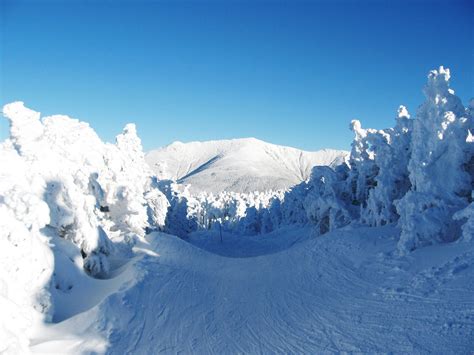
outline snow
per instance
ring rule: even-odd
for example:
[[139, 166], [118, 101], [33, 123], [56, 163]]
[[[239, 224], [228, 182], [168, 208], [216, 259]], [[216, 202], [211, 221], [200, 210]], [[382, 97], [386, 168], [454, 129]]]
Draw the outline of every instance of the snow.
[[[112, 276], [115, 271], [114, 259], [131, 254], [131, 246], [143, 237], [150, 222], [163, 222], [168, 205], [166, 199], [153, 184], [134, 126], [127, 125], [122, 134], [117, 137], [117, 144], [104, 144], [87, 123], [61, 115], [40, 118], [41, 114], [25, 107], [21, 101], [5, 105], [3, 113], [10, 122], [10, 139], [0, 144], [0, 301], [3, 313], [14, 314], [14, 323], [8, 318], [0, 318], [0, 350], [10, 353], [25, 352], [30, 332], [39, 324], [56, 320], [61, 314], [59, 293], [72, 294], [83, 284], [82, 279], [93, 277], [106, 278]], [[71, 263], [83, 273], [77, 278], [78, 272], [64, 273], [62, 268], [57, 270], [58, 263]], [[73, 310], [76, 304], [70, 306], [71, 298], [67, 298], [69, 307]], [[154, 224], [154, 229], [160, 229], [162, 225]]]
[[36, 352], [53, 352], [68, 342], [70, 352], [86, 349], [114, 353], [251, 353], [255, 352], [276, 353], [352, 352], [419, 352], [464, 353], [473, 346], [474, 326], [474, 270], [472, 266], [473, 249], [467, 249], [461, 244], [428, 247], [403, 258], [393, 258], [399, 231], [391, 226], [379, 228], [364, 228], [339, 230], [314, 239], [309, 228], [285, 229], [262, 238], [225, 235], [222, 244], [217, 234], [191, 235], [188, 242], [166, 234], [152, 234], [148, 236], [150, 253], [139, 258], [133, 266], [141, 273], [136, 282], [108, 296], [96, 306], [77, 316], [39, 331], [32, 350]]
[[[408, 253], [415, 249], [436, 243], [452, 242], [461, 238], [470, 239], [470, 208], [461, 213], [472, 201], [472, 191], [474, 187], [474, 163], [471, 132], [473, 128], [472, 103], [466, 109], [449, 85], [450, 71], [441, 67], [430, 72], [424, 91], [427, 100], [420, 106], [415, 118], [411, 118], [405, 106], [399, 106], [395, 128], [380, 129], [363, 128], [359, 120], [353, 120], [350, 126], [355, 135], [347, 167], [345, 163], [328, 166], [315, 166], [309, 178], [283, 191], [268, 190], [258, 193], [256, 198], [251, 194], [230, 194], [226, 192], [217, 194], [198, 194], [190, 188], [186, 192], [170, 193], [164, 190], [171, 202], [169, 215], [173, 217], [165, 227], [166, 231], [183, 236], [197, 229], [224, 228], [238, 233], [253, 234], [265, 233], [286, 225], [299, 224], [313, 224], [315, 234], [322, 234], [355, 222], [371, 226], [381, 226], [397, 222], [401, 229], [401, 236], [398, 245], [399, 252]], [[195, 171], [197, 175], [218, 163], [221, 156], [217, 155]], [[248, 161], [259, 154], [247, 152], [239, 159], [249, 166]], [[202, 180], [204, 185], [220, 186], [211, 176]], [[234, 141], [233, 151], [223, 156], [229, 157], [242, 151]], [[201, 145], [193, 143], [198, 152], [205, 151]], [[186, 145], [179, 143], [178, 148], [183, 149]], [[175, 146], [168, 149], [181, 152]], [[238, 176], [231, 171], [227, 176]], [[218, 142], [212, 142], [213, 150]], [[239, 171], [247, 172], [243, 166]], [[254, 147], [251, 152], [259, 151]]]
[[424, 90], [426, 101], [419, 109], [413, 127], [411, 150], [411, 157], [408, 164], [409, 177], [412, 186], [410, 190], [397, 204], [397, 209], [401, 217], [400, 222], [402, 230], [399, 246], [402, 252], [406, 252], [418, 247], [438, 242], [456, 240], [459, 236], [459, 223], [451, 218], [455, 212], [467, 206], [472, 188], [471, 184], [472, 178], [465, 167], [471, 158], [471, 152], [467, 141], [469, 124], [472, 119], [453, 90], [449, 88], [450, 71], [440, 66], [439, 70], [432, 70], [428, 76], [428, 82]]
[[190, 185], [191, 192], [196, 193], [203, 191], [217, 193], [224, 191], [241, 192], [249, 193], [255, 191], [280, 190], [288, 188], [308, 179], [312, 168], [317, 165], [336, 166], [344, 162], [348, 152], [329, 149], [322, 150], [315, 152], [308, 152], [289, 147], [275, 145], [253, 138], [184, 143], [175, 142], [163, 148], [147, 152], [146, 160], [159, 179], [167, 179]]
[[[350, 125], [355, 135], [350, 156], [334, 151], [308, 153], [251, 139], [197, 143], [177, 143], [151, 154], [160, 173], [156, 177], [147, 163], [135, 125], [128, 123], [113, 144], [103, 142], [87, 123], [62, 115], [45, 117], [17, 102], [6, 105], [2, 111], [10, 124], [10, 138], [0, 144], [0, 352], [8, 354], [47, 353], [318, 353], [322, 352], [469, 353], [474, 347], [474, 139], [474, 99], [465, 108], [449, 85], [450, 71], [442, 67], [429, 73], [424, 102], [412, 119], [406, 108], [400, 105], [393, 129], [364, 128], [356, 119]], [[166, 160], [154, 160], [160, 153]]]
[[216, 194], [204, 192], [194, 195], [190, 192], [189, 185], [184, 186], [176, 183], [162, 182], [159, 186], [170, 202], [164, 230], [168, 233], [184, 237], [191, 232], [200, 229], [222, 228], [236, 232], [250, 232], [271, 231], [270, 227], [260, 226], [261, 222], [257, 220], [251, 220], [250, 215], [257, 219], [261, 219], [260, 212], [264, 213], [275, 202], [284, 198], [285, 191], [272, 191], [245, 193], [229, 192], [224, 191]]

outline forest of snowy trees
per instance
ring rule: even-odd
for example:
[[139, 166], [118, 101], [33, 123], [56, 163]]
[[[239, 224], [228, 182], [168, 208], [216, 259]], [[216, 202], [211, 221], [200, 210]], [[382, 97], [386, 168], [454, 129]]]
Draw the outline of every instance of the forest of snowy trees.
[[217, 223], [235, 233], [266, 233], [284, 225], [297, 224], [314, 224], [316, 234], [323, 234], [331, 230], [356, 222], [371, 226], [380, 226], [397, 222], [401, 232], [398, 251], [405, 253], [419, 247], [435, 243], [453, 241], [461, 238], [469, 240], [474, 232], [473, 199], [472, 192], [474, 188], [474, 141], [471, 132], [474, 132], [474, 100], [466, 109], [449, 85], [450, 71], [441, 67], [430, 72], [424, 91], [427, 100], [419, 107], [416, 117], [412, 119], [404, 106], [399, 107], [395, 127], [381, 130], [363, 128], [358, 120], [352, 121], [350, 126], [355, 135], [348, 164], [339, 165], [335, 170], [323, 166], [314, 168], [310, 179], [284, 192], [265, 192], [250, 194], [223, 193], [217, 196], [206, 194], [194, 197], [185, 191], [173, 191], [169, 184], [166, 189], [171, 205], [168, 215], [172, 223], [165, 225], [168, 231], [183, 235], [186, 231], [175, 227], [186, 224], [188, 232], [201, 228], [211, 228]]
[[[54, 282], [52, 240], [60, 237], [81, 252], [83, 269], [92, 277], [105, 278], [109, 271], [109, 257], [115, 253], [125, 253], [150, 230], [161, 230], [183, 237], [193, 231], [220, 227], [237, 234], [257, 234], [266, 233], [285, 225], [310, 223], [317, 235], [354, 223], [375, 226], [396, 223], [400, 229], [399, 250], [402, 254], [430, 244], [472, 239], [474, 232], [474, 138], [474, 100], [466, 109], [449, 85], [450, 71], [441, 67], [430, 72], [424, 91], [426, 99], [412, 119], [404, 106], [400, 106], [394, 128], [380, 130], [362, 128], [360, 121], [352, 121], [351, 128], [355, 135], [349, 162], [334, 169], [322, 166], [314, 168], [310, 179], [286, 191], [270, 191], [247, 194], [227, 192], [192, 196], [186, 187], [167, 181], [158, 181], [152, 174], [144, 159], [141, 143], [133, 124], [127, 125], [114, 144], [104, 143], [88, 124], [65, 116], [43, 117], [18, 102], [4, 106], [3, 113], [10, 123], [10, 138], [0, 144], [0, 301], [17, 321], [8, 323], [13, 335], [28, 327], [28, 320], [34, 315], [48, 319], [52, 313], [49, 289]], [[26, 320], [22, 318], [25, 310], [31, 310]], [[19, 260], [30, 261], [20, 265]]]

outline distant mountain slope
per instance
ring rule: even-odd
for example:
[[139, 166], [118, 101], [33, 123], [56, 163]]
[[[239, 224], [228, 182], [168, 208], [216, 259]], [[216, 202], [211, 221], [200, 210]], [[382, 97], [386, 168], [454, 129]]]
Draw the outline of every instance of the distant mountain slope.
[[153, 170], [160, 178], [175, 180], [181, 183], [191, 184], [191, 191], [198, 191], [217, 192], [225, 190], [238, 192], [261, 191], [272, 189], [283, 189], [299, 183], [305, 180], [310, 176], [312, 167], [319, 165], [335, 166], [341, 164], [348, 155], [345, 151], [326, 149], [314, 152], [308, 152], [289, 147], [275, 145], [253, 138], [184, 143], [175, 142], [163, 148], [151, 151], [146, 156], [146, 160]]

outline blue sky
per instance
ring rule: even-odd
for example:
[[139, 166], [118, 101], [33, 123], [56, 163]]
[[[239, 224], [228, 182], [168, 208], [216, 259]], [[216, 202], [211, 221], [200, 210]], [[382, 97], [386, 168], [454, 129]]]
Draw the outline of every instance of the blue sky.
[[[46, 115], [61, 113], [89, 122], [103, 139], [111, 142], [127, 122], [136, 122], [146, 151], [178, 140], [183, 141], [246, 137], [251, 136], [275, 143], [311, 150], [327, 147], [349, 149], [352, 135], [348, 128], [350, 120], [357, 118], [366, 126], [381, 128], [392, 126], [398, 105], [405, 104], [413, 115], [423, 99], [421, 90], [429, 70], [443, 64], [452, 69], [452, 85], [465, 104], [474, 94], [474, 6], [472, 1], [255, 1], [43, 1], [2, 0], [1, 5], [1, 105], [18, 99]], [[7, 124], [3, 119], [0, 126], [2, 139], [7, 135]]]

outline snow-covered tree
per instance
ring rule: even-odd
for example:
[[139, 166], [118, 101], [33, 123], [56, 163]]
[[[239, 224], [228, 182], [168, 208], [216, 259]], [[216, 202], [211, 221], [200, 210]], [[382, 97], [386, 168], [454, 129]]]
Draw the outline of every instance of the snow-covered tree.
[[165, 222], [164, 231], [168, 233], [176, 235], [180, 237], [184, 237], [190, 233], [198, 229], [198, 215], [202, 208], [202, 205], [198, 203], [196, 199], [191, 196], [188, 189], [170, 181], [162, 181], [160, 184], [160, 189], [169, 201], [169, 206]]
[[259, 234], [261, 230], [261, 224], [260, 215], [258, 212], [257, 208], [255, 206], [251, 206], [246, 210], [246, 214], [244, 218], [242, 220], [240, 224], [240, 229], [243, 234], [250, 235], [255, 234]]
[[[189, 187], [174, 183], [161, 183], [160, 188], [165, 194], [170, 202], [170, 206], [166, 221], [166, 232], [183, 236], [198, 229], [210, 229], [219, 224], [224, 229], [231, 232], [256, 234], [264, 230], [268, 231], [272, 230], [271, 225], [280, 225], [271, 213], [265, 221], [260, 211], [266, 212], [269, 207], [272, 212], [275, 208], [270, 208], [275, 200], [279, 200], [283, 198], [284, 191], [273, 191], [242, 193], [224, 191], [217, 194], [202, 192], [196, 195], [191, 195]], [[279, 208], [278, 215], [282, 215]], [[262, 223], [267, 223], [264, 228]], [[250, 229], [250, 225], [255, 226]]]
[[399, 245], [400, 252], [406, 252], [421, 246], [444, 241], [451, 241], [459, 237], [459, 223], [452, 219], [453, 214], [466, 206], [471, 192], [471, 178], [464, 168], [470, 159], [469, 150], [466, 140], [468, 133], [468, 121], [465, 109], [460, 100], [449, 87], [450, 71], [441, 67], [430, 72], [424, 92], [427, 100], [419, 109], [416, 119], [413, 124], [413, 130], [411, 144], [411, 156], [408, 167], [410, 181], [412, 186], [410, 190], [397, 204], [397, 210], [400, 217], [399, 224], [402, 230]]
[[44, 235], [42, 231], [50, 221], [50, 211], [48, 206], [41, 197], [46, 182], [30, 169], [30, 164], [21, 157], [10, 140], [0, 145], [0, 308], [2, 313], [0, 317], [0, 352], [15, 353], [28, 353], [28, 343], [25, 336], [30, 332], [36, 321], [51, 321], [54, 310], [49, 291], [53, 275], [54, 261], [53, 253], [49, 244], [49, 238]]
[[[19, 155], [27, 163], [30, 173], [45, 182], [41, 191], [36, 191], [38, 198], [45, 201], [49, 207], [50, 216], [48, 226], [55, 229], [59, 235], [71, 241], [79, 247], [86, 258], [93, 253], [107, 255], [110, 251], [110, 245], [107, 238], [100, 229], [98, 212], [96, 208], [96, 199], [90, 190], [91, 182], [91, 177], [103, 163], [102, 153], [103, 143], [88, 124], [60, 115], [46, 117], [40, 120], [40, 114], [24, 107], [23, 103], [17, 102], [5, 106], [3, 110], [5, 116], [10, 122], [10, 139]], [[100, 270], [96, 265], [90, 269], [99, 274], [108, 272], [108, 265], [103, 257]], [[90, 265], [86, 259], [85, 268]]]
[[361, 222], [374, 226], [379, 226], [398, 221], [399, 217], [394, 202], [404, 196], [410, 187], [410, 183], [408, 169], [408, 164], [411, 153], [411, 148], [410, 146], [413, 127], [413, 122], [404, 106], [400, 106], [398, 114], [396, 127], [378, 131], [372, 130], [367, 135], [367, 140], [371, 147], [377, 172], [373, 178], [374, 186], [368, 193], [367, 202], [361, 211]]
[[360, 122], [357, 120], [353, 120], [350, 127], [355, 135], [352, 146], [349, 162], [351, 169], [348, 180], [352, 197], [352, 204], [364, 208], [366, 207], [369, 191], [371, 189], [375, 186], [375, 177], [378, 172], [378, 168], [375, 162], [375, 154], [367, 136], [375, 134], [377, 131], [373, 129], [363, 129]]
[[344, 194], [345, 190], [345, 178], [347, 178], [347, 171], [341, 165], [341, 169], [337, 172], [329, 167], [322, 166], [313, 168], [310, 180], [308, 193], [304, 200], [304, 207], [309, 221], [316, 226], [315, 230], [317, 234], [322, 234], [349, 224], [353, 217], [351, 213], [351, 206], [347, 195]]
[[130, 240], [143, 236], [150, 221], [154, 223], [163, 223], [167, 200], [156, 187], [152, 186], [151, 173], [145, 162], [140, 140], [137, 136], [135, 125], [128, 125], [118, 137], [115, 145], [103, 143], [88, 124], [66, 116], [58, 115], [41, 118], [39, 113], [24, 107], [23, 103], [17, 102], [5, 106], [3, 110], [4, 115], [10, 122], [10, 144], [23, 162], [27, 164], [29, 173], [44, 183], [33, 193], [48, 205], [50, 214], [48, 225], [57, 235], [74, 243], [81, 251], [84, 257], [84, 268], [94, 276], [105, 276], [109, 270], [107, 257], [113, 250], [113, 241]]
[[164, 227], [165, 217], [168, 204], [164, 195], [160, 192], [152, 178], [151, 170], [145, 161], [141, 143], [134, 124], [127, 124], [122, 133], [117, 136], [115, 145], [107, 144], [104, 155], [105, 167], [99, 177], [99, 181], [105, 192], [104, 204], [108, 212], [108, 216], [113, 224], [112, 229], [120, 231], [120, 235], [130, 239], [143, 236], [147, 227], [153, 226], [159, 229]]
[[152, 177], [144, 195], [146, 203], [147, 208], [148, 220], [148, 225], [150, 229], [155, 230], [163, 230], [166, 222], [166, 218], [168, 211], [169, 205], [170, 205], [168, 200], [165, 196], [159, 189], [158, 181], [153, 177]]
[[308, 218], [306, 212], [304, 208], [304, 200], [308, 192], [309, 185], [305, 182], [303, 182], [298, 185], [294, 186], [285, 193], [280, 204], [281, 221], [281, 225], [300, 224], [304, 224], [308, 223]]
[[[474, 241], [474, 202], [471, 202], [467, 207], [459, 211], [454, 214], [453, 218], [458, 221], [464, 221], [464, 222], [461, 228], [462, 230], [462, 240], [467, 242]], [[474, 200], [474, 190], [473, 193], [471, 200]]]
[[466, 111], [468, 120], [467, 123], [469, 130], [466, 140], [468, 156], [468, 160], [465, 166], [465, 171], [469, 174], [471, 183], [471, 195], [469, 200], [470, 204], [465, 208], [459, 211], [454, 215], [454, 219], [461, 222], [464, 222], [462, 226], [462, 239], [465, 241], [474, 241], [474, 134], [473, 136], [474, 128], [474, 99], [471, 99], [468, 107]]

